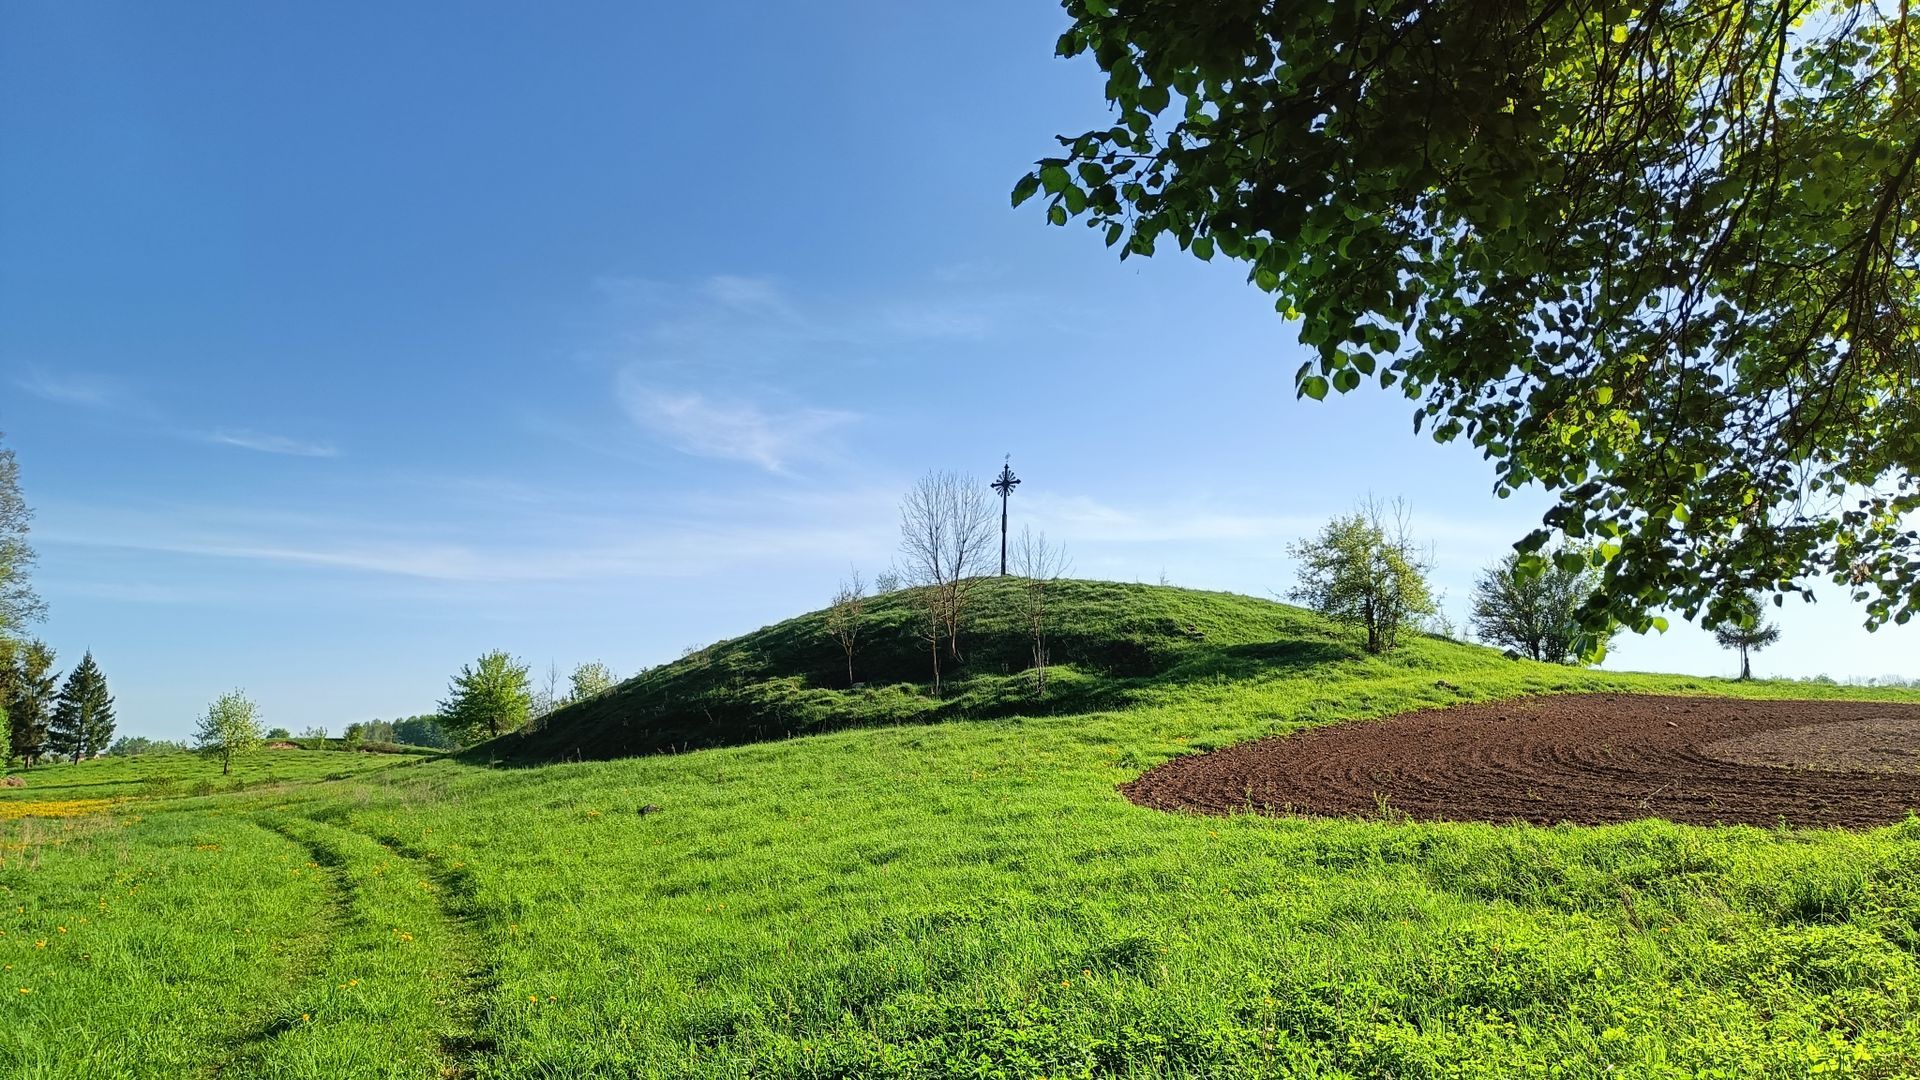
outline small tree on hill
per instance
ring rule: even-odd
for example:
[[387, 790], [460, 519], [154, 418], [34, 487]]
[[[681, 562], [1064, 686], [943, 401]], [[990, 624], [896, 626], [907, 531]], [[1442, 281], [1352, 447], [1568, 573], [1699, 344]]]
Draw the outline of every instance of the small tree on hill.
[[[1484, 570], [1476, 581], [1471, 616], [1473, 628], [1485, 642], [1511, 649], [1539, 661], [1564, 664], [1580, 663], [1582, 628], [1576, 613], [1599, 586], [1599, 572], [1592, 567], [1588, 552], [1572, 549], [1530, 566], [1525, 557], [1514, 553]], [[1598, 654], [1604, 655], [1606, 640], [1598, 641]]]
[[571, 687], [569, 701], [576, 702], [588, 700], [612, 689], [618, 681], [614, 673], [605, 663], [597, 660], [578, 664], [569, 677]]
[[925, 474], [906, 495], [901, 506], [901, 551], [904, 571], [911, 586], [931, 590], [951, 659], [961, 659], [958, 642], [972, 590], [977, 586], [993, 547], [994, 509], [986, 488], [972, 478], [944, 470]]
[[1300, 561], [1299, 582], [1289, 595], [1330, 618], [1362, 628], [1368, 652], [1384, 653], [1397, 646], [1399, 632], [1408, 622], [1433, 613], [1435, 606], [1425, 575], [1428, 567], [1413, 545], [1404, 505], [1393, 503], [1390, 520], [1379, 503], [1370, 500], [1352, 514], [1331, 519], [1317, 537], [1290, 544], [1289, 553]]
[[56, 754], [69, 757], [74, 763], [104, 751], [111, 742], [115, 725], [114, 702], [103, 675], [89, 651], [70, 673], [60, 691], [50, 719], [48, 734], [49, 749]]
[[1044, 533], [1035, 533], [1024, 526], [1012, 552], [1011, 569], [1021, 580], [1020, 602], [1023, 619], [1031, 642], [1035, 694], [1045, 694], [1049, 659], [1048, 640], [1052, 595], [1055, 583], [1068, 572], [1070, 563], [1061, 547], [1049, 543]]
[[230, 774], [232, 761], [237, 756], [254, 750], [262, 740], [258, 706], [246, 697], [243, 691], [237, 689], [219, 696], [200, 719], [194, 734], [195, 749], [205, 756], [216, 758], [221, 762], [223, 775]]
[[495, 737], [518, 728], [529, 719], [532, 700], [528, 665], [518, 662], [506, 652], [497, 650], [483, 655], [475, 665], [463, 665], [461, 672], [451, 681], [449, 698], [441, 703], [440, 722], [447, 729], [461, 733], [470, 740]]
[[1764, 620], [1760, 597], [1753, 593], [1743, 593], [1731, 602], [1728, 613], [1713, 627], [1716, 640], [1724, 648], [1733, 649], [1739, 651], [1741, 666], [1740, 681], [1751, 680], [1750, 652], [1759, 651], [1777, 642], [1780, 635], [1779, 625]]
[[927, 585], [913, 589], [911, 599], [916, 615], [914, 623], [921, 639], [928, 643], [932, 677], [932, 692], [937, 698], [942, 692], [941, 644], [946, 640], [944, 616], [945, 607], [941, 591], [935, 586]]
[[845, 655], [848, 683], [850, 687], [855, 683], [854, 660], [864, 615], [867, 596], [865, 582], [856, 568], [847, 580], [840, 584], [826, 613], [825, 630], [840, 646]]
[[569, 703], [569, 698], [560, 690], [561, 676], [556, 662], [550, 660], [548, 668], [538, 686], [530, 686], [528, 713], [529, 719], [538, 720]]

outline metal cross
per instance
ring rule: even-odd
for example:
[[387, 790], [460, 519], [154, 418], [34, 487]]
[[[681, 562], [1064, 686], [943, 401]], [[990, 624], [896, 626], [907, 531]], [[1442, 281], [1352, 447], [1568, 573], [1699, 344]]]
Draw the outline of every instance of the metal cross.
[[1011, 472], [1009, 455], [1008, 463], [1004, 464], [999, 476], [990, 486], [1002, 499], [1002, 535], [1000, 576], [1007, 576], [1007, 542], [1008, 520], [1007, 504], [1013, 489], [1022, 482]]

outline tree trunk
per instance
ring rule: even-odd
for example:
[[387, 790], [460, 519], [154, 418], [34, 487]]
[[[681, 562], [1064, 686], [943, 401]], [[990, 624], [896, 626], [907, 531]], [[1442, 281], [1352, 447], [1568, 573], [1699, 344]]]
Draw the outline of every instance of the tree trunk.
[[940, 639], [937, 631], [932, 637], [930, 652], [932, 661], [933, 679], [933, 694], [938, 697], [941, 691], [940, 676]]
[[1740, 681], [1749, 681], [1751, 678], [1751, 672], [1749, 658], [1749, 650], [1743, 646], [1741, 649], [1741, 670]]
[[223, 775], [230, 775], [231, 757], [230, 751], [222, 755], [223, 769]]
[[849, 688], [853, 686], [855, 681], [854, 677], [853, 656], [853, 651], [850, 647], [847, 651], [847, 665]]

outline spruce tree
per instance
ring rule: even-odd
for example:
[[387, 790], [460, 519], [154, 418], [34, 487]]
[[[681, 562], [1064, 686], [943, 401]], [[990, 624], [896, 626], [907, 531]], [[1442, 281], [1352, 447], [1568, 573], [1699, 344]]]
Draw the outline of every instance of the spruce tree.
[[74, 763], [100, 752], [110, 744], [115, 724], [112, 698], [103, 675], [89, 651], [67, 677], [53, 710], [48, 730], [49, 748], [54, 752], [71, 758]]
[[1736, 597], [1730, 606], [1731, 614], [1713, 628], [1716, 640], [1722, 647], [1739, 651], [1741, 667], [1740, 681], [1752, 679], [1750, 653], [1759, 651], [1777, 642], [1780, 636], [1780, 629], [1777, 623], [1767, 623], [1762, 614], [1761, 598], [1757, 594], [1747, 593]]
[[23, 642], [0, 637], [0, 700], [7, 712], [12, 753], [30, 766], [47, 747], [49, 720], [56, 696], [58, 673], [53, 669], [54, 651], [40, 641]]

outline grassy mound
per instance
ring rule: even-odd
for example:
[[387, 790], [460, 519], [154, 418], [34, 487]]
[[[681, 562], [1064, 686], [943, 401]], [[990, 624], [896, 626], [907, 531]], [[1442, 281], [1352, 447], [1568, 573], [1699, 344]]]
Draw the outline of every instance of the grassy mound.
[[[1118, 1080], [1600, 1077], [1883, 1080], [1920, 1075], [1920, 818], [1870, 832], [1686, 826], [1651, 820], [1588, 829], [1411, 821], [1391, 803], [1343, 820], [1171, 814], [1129, 803], [1115, 788], [1194, 750], [1417, 708], [1563, 691], [1920, 700], [1917, 693], [1568, 670], [1423, 637], [1375, 658], [1306, 613], [1265, 601], [1161, 588], [1075, 583], [1063, 590], [1060, 693], [1036, 703], [1021, 686], [1022, 647], [1000, 595], [984, 602], [963, 681], [946, 700], [883, 684], [874, 693], [914, 696], [932, 719], [958, 702], [1025, 701], [992, 719], [856, 730], [689, 753], [497, 770], [471, 760], [292, 751], [253, 754], [228, 778], [197, 757], [33, 769], [25, 790], [0, 791], [0, 1075], [72, 1080], [174, 1076], [524, 1080], [564, 1077], [802, 1080]], [[821, 727], [885, 718], [849, 691], [816, 615], [771, 628], [632, 682], [521, 741], [571, 733], [611, 749], [649, 716], [700, 717], [752, 684], [779, 685], [777, 700], [837, 702]], [[862, 654], [866, 678], [920, 679], [916, 645], [896, 628]], [[1125, 705], [1075, 712], [1069, 692]], [[631, 707], [685, 693], [676, 712]]]
[[[535, 727], [488, 744], [477, 753], [510, 760], [599, 759], [754, 742], [850, 727], [1040, 713], [1073, 713], [1124, 707], [1166, 687], [1262, 678], [1364, 656], [1353, 636], [1301, 608], [1241, 595], [1102, 581], [1062, 581], [1051, 599], [1049, 689], [1043, 699], [1033, 692], [1030, 642], [1020, 607], [1021, 583], [1013, 578], [981, 581], [962, 640], [963, 660], [943, 659], [943, 693], [931, 693], [929, 647], [919, 635], [920, 613], [910, 592], [897, 592], [869, 601], [850, 688], [842, 649], [827, 633], [825, 611], [813, 612], [709, 647], [628, 680], [601, 696], [557, 711]], [[1422, 640], [1401, 657], [1402, 663], [1445, 654], [1445, 665], [1501, 662], [1492, 651], [1440, 640]]]

